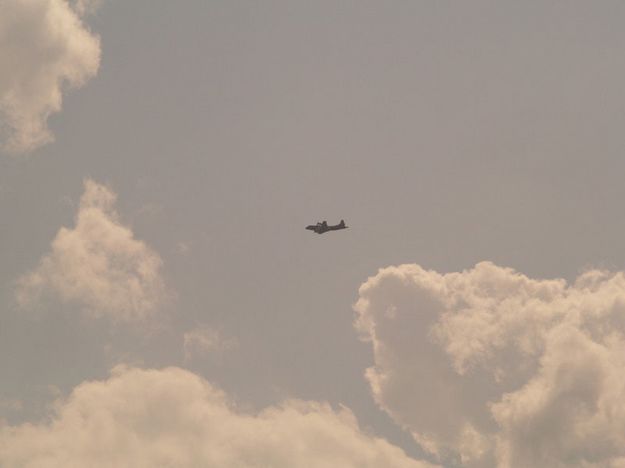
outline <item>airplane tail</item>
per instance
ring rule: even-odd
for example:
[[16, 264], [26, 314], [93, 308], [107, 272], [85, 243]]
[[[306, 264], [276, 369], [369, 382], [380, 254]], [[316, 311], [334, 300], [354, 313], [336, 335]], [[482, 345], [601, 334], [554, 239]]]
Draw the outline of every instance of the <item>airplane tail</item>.
[[345, 227], [345, 221], [342, 219], [341, 218], [340, 225], [341, 227]]

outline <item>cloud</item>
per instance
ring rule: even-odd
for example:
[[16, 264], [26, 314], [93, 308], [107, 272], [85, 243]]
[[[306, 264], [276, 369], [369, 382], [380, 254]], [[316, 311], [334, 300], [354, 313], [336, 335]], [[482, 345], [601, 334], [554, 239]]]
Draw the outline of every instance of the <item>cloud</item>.
[[189, 361], [194, 358], [211, 355], [211, 354], [218, 355], [237, 346], [236, 340], [232, 338], [226, 338], [218, 331], [209, 327], [203, 326], [199, 327], [184, 333], [183, 340], [185, 360]]
[[50, 115], [61, 110], [63, 92], [66, 87], [80, 87], [97, 73], [100, 59], [100, 39], [93, 35], [81, 21], [81, 15], [90, 10], [94, 1], [80, 0], [71, 4], [64, 0], [0, 0], [0, 99], [0, 124], [4, 149], [12, 153], [23, 153], [41, 146], [53, 140], [53, 136], [47, 127], [47, 120]]
[[94, 13], [99, 7], [103, 0], [73, 0], [72, 5], [73, 8], [79, 16], [82, 16]]
[[167, 297], [161, 275], [162, 260], [159, 255], [143, 242], [134, 238], [133, 231], [121, 224], [115, 208], [116, 196], [110, 189], [91, 180], [86, 180], [77, 215], [74, 228], [61, 228], [52, 243], [51, 252], [43, 257], [35, 270], [19, 279], [17, 285], [17, 300], [24, 308], [39, 302], [41, 294], [52, 294], [64, 302], [79, 304], [88, 315], [95, 317], [105, 316], [116, 322], [129, 322], [143, 320], [154, 314]]
[[365, 467], [422, 468], [430, 465], [411, 459], [400, 449], [379, 438], [364, 433], [358, 426], [353, 414], [347, 409], [334, 410], [327, 404], [293, 400], [253, 413], [240, 411], [227, 395], [198, 376], [179, 368], [156, 370], [116, 367], [108, 380], [88, 382], [79, 385], [66, 400], [58, 402], [49, 422], [0, 427], [0, 466], [51, 468], [74, 466], [105, 467], [239, 467], [306, 468]]
[[182, 256], [186, 256], [189, 254], [191, 250], [191, 246], [189, 242], [181, 242], [183, 241], [176, 243], [175, 249], [178, 254]]
[[374, 397], [379, 405], [398, 423], [408, 430], [423, 447], [443, 458], [467, 467], [625, 467], [625, 277], [623, 273], [611, 273], [595, 270], [584, 273], [572, 285], [563, 280], [535, 280], [509, 269], [484, 262], [464, 272], [441, 274], [412, 265], [384, 268], [361, 286], [355, 309], [357, 314], [356, 327], [374, 349], [374, 365], [365, 372]]
[[15, 412], [23, 410], [23, 404], [21, 400], [13, 398], [4, 398], [0, 395], [0, 414], [3, 414], [5, 412]]

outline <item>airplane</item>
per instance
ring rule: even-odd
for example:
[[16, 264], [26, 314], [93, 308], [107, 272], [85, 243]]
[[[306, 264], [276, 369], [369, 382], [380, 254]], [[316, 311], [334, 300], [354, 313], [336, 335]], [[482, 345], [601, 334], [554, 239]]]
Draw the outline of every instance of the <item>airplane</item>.
[[344, 219], [339, 224], [335, 225], [327, 225], [327, 221], [319, 222], [315, 225], [309, 225], [305, 228], [308, 230], [312, 230], [318, 234], [322, 234], [329, 231], [345, 229], [349, 227], [345, 225]]

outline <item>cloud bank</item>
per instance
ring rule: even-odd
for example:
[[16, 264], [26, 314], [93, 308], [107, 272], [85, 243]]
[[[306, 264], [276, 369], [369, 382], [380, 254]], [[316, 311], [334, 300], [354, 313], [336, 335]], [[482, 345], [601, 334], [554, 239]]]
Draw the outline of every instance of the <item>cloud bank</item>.
[[53, 140], [53, 136], [46, 125], [49, 115], [61, 111], [63, 90], [68, 87], [80, 87], [97, 73], [100, 59], [100, 41], [86, 27], [81, 20], [81, 15], [90, 9], [94, 2], [82, 0], [71, 4], [64, 0], [0, 0], [0, 82], [0, 133], [5, 151], [13, 153], [23, 153], [37, 148]]
[[58, 402], [54, 413], [48, 423], [0, 427], [0, 465], [16, 467], [59, 468], [73, 466], [136, 468], [161, 466], [178, 467], [212, 467], [333, 468], [337, 467], [372, 468], [389, 467], [400, 468], [424, 468], [430, 465], [411, 459], [400, 449], [383, 440], [363, 433], [351, 412], [346, 408], [336, 411], [324, 404], [294, 400], [254, 413], [239, 411], [224, 393], [196, 375], [178, 368], [151, 371], [117, 366], [108, 380], [83, 383], [75, 389], [67, 400]]
[[166, 298], [164, 283], [161, 276], [162, 261], [159, 255], [143, 242], [134, 238], [133, 231], [121, 224], [115, 208], [116, 196], [110, 189], [91, 180], [86, 179], [74, 229], [62, 227], [51, 244], [51, 252], [43, 257], [35, 270], [19, 279], [17, 286], [17, 300], [24, 308], [39, 302], [42, 294], [51, 294], [64, 302], [77, 304], [89, 315], [95, 317], [106, 316], [114, 322], [128, 322], [144, 320], [155, 313]]
[[466, 271], [446, 274], [426, 270], [417, 265], [404, 265], [382, 269], [361, 286], [355, 309], [357, 314], [356, 327], [373, 348], [375, 363], [365, 374], [377, 403], [398, 423], [408, 430], [423, 447], [449, 461], [468, 467], [625, 467], [625, 287], [625, 274], [594, 271], [583, 273], [572, 285], [563, 280], [536, 280], [485, 261]]

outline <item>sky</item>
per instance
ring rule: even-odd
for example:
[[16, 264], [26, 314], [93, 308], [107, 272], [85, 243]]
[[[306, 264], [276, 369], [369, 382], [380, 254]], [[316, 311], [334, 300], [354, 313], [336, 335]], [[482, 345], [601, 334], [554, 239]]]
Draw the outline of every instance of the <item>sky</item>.
[[[0, 466], [15, 467], [399, 467], [490, 468], [625, 467], [625, 253], [623, 241], [625, 83], [625, 4], [620, 1], [324, 1], [0, 0]], [[304, 229], [309, 223], [344, 220], [350, 229], [318, 235]]]

